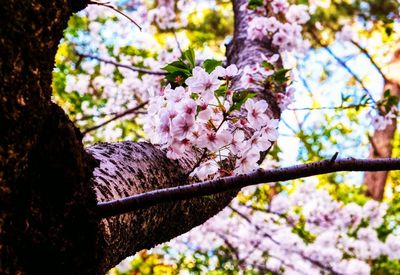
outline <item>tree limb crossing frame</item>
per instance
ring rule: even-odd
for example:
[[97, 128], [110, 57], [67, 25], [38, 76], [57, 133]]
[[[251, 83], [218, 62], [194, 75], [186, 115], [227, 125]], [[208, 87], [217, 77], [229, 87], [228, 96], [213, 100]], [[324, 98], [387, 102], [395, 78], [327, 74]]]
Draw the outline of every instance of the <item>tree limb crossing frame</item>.
[[225, 177], [194, 184], [161, 189], [156, 190], [131, 196], [122, 199], [99, 203], [97, 207], [97, 213], [99, 217], [104, 218], [122, 214], [136, 210], [145, 208], [162, 203], [182, 200], [209, 195], [242, 188], [247, 186], [265, 183], [290, 180], [341, 171], [379, 171], [400, 170], [400, 158], [361, 159], [349, 158], [336, 160], [336, 154], [330, 159], [306, 164], [302, 164], [288, 167], [267, 170], [263, 169], [259, 169], [253, 172], [247, 174]]

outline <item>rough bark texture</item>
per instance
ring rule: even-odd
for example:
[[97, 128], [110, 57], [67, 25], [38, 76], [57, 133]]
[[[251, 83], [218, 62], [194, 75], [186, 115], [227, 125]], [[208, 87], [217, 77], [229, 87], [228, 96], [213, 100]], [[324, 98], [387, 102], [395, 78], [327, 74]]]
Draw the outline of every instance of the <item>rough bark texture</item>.
[[[105, 219], [100, 222], [100, 230], [102, 239], [98, 250], [102, 252], [103, 261], [101, 263], [100, 272], [103, 273], [126, 257], [144, 248], [151, 248], [156, 244], [164, 242], [189, 230], [195, 226], [201, 224], [224, 208], [236, 194], [236, 192], [228, 192], [204, 198], [181, 201], [176, 203], [168, 203], [162, 204], [142, 210]], [[150, 144], [146, 143], [123, 142], [112, 144], [99, 144], [89, 148], [88, 151], [101, 163], [94, 173], [94, 183], [98, 201], [103, 202], [145, 192], [156, 189], [188, 184], [187, 174], [195, 163], [196, 157], [188, 155], [178, 161], [174, 161], [167, 158], [165, 152]]]
[[[232, 1], [233, 5], [235, 20], [234, 37], [230, 44], [227, 45], [227, 54], [228, 63], [232, 64], [236, 64], [239, 68], [243, 68], [247, 65], [252, 65], [260, 63], [262, 59], [262, 54], [268, 57], [278, 53], [278, 49], [272, 45], [271, 40], [266, 38], [262, 40], [251, 40], [247, 38], [248, 23], [255, 14], [246, 9], [239, 9], [245, 4], [249, 2], [245, 0], [235, 0], [237, 1]], [[284, 86], [280, 87], [276, 90], [272, 91], [263, 86], [259, 86], [253, 91], [258, 93], [258, 97], [266, 100], [269, 105], [269, 111], [272, 116], [279, 119], [281, 112], [276, 100], [274, 93], [283, 92]], [[237, 77], [233, 83], [235, 90], [240, 90], [241, 86]], [[281, 67], [281, 64], [277, 65]]]
[[[89, 148], [86, 154], [81, 142], [81, 135], [61, 109], [51, 101], [51, 78], [57, 46], [71, 14], [85, 7], [88, 2], [83, 0], [31, 1], [11, 0], [3, 2], [0, 8], [0, 51], [2, 55], [0, 62], [0, 145], [0, 273], [13, 274], [39, 274], [47, 271], [59, 274], [102, 274], [125, 257], [143, 248], [148, 248], [183, 233], [214, 215], [230, 201], [236, 192], [225, 193], [203, 198], [165, 204], [106, 219], [98, 220], [94, 213], [96, 202], [111, 200], [155, 189], [187, 184], [186, 175], [196, 160], [196, 156], [187, 156], [178, 161], [168, 160], [163, 151], [151, 144], [126, 142], [113, 144], [99, 144]], [[235, 63], [240, 67], [259, 61], [260, 54], [272, 55], [270, 42], [247, 41], [245, 36], [248, 14], [238, 9], [246, 0], [234, 1], [236, 21], [234, 39], [229, 48], [228, 63]], [[279, 110], [272, 92], [261, 87], [257, 90], [259, 96], [268, 99], [273, 116], [279, 117]]]
[[[382, 158], [391, 157], [393, 148], [392, 143], [397, 126], [397, 119], [393, 119], [391, 124], [384, 129], [375, 131], [371, 139], [371, 148], [369, 158]], [[366, 172], [364, 176], [364, 182], [367, 187], [367, 195], [376, 200], [382, 200], [384, 195], [385, 187], [389, 171], [382, 171], [380, 172]], [[394, 54], [392, 59], [388, 65], [389, 72], [386, 75], [386, 79], [384, 87], [384, 91], [390, 89], [392, 95], [400, 96], [400, 92], [398, 75], [400, 71], [400, 49], [397, 49]]]
[[92, 273], [96, 267], [94, 261], [96, 224], [90, 213], [95, 206], [95, 198], [88, 184], [92, 169], [90, 159], [83, 149], [79, 133], [60, 108], [51, 102], [51, 80], [55, 53], [70, 15], [75, 11], [85, 6], [85, 1], [60, 0], [56, 1], [33, 1], [11, 0], [2, 2], [0, 9], [0, 51], [2, 56], [0, 60], [0, 259], [0, 274], [41, 274], [47, 269], [60, 274]]

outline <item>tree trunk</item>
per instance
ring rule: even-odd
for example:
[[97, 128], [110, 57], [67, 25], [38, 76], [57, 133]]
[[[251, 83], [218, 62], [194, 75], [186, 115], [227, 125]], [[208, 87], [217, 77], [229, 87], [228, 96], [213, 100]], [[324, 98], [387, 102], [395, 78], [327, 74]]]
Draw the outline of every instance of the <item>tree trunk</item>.
[[[148, 248], [177, 236], [202, 223], [222, 209], [236, 193], [229, 192], [207, 197], [159, 205], [143, 210], [105, 219], [98, 218], [95, 213], [97, 202], [112, 200], [156, 189], [191, 183], [185, 177], [197, 158], [189, 155], [178, 161], [169, 160], [163, 151], [151, 144], [127, 142], [111, 144], [101, 143], [84, 150], [81, 140], [81, 134], [65, 114], [60, 107], [51, 102], [51, 80], [57, 46], [72, 13], [82, 9], [87, 5], [87, 0], [27, 1], [11, 0], [3, 2], [0, 11], [0, 50], [2, 57], [0, 64], [0, 176], [0, 273], [13, 274], [35, 274], [51, 272], [59, 274], [103, 274], [124, 258], [143, 248]], [[259, 61], [262, 52], [267, 56], [274, 54], [270, 41], [250, 41], [246, 39], [248, 11], [239, 9], [247, 0], [234, 1], [235, 21], [235, 34], [227, 55], [229, 63], [236, 63], [240, 68]], [[260, 97], [266, 98], [271, 107], [269, 111], [277, 118], [280, 114], [274, 95], [260, 86], [256, 91]]]
[[[397, 119], [393, 119], [391, 124], [382, 130], [376, 130], [370, 140], [372, 145], [371, 148], [369, 158], [382, 158], [391, 157], [393, 148], [392, 143], [397, 126]], [[378, 172], [366, 172], [364, 176], [364, 182], [367, 187], [367, 195], [374, 199], [379, 201], [383, 199], [386, 182], [387, 181], [388, 171], [382, 171]], [[391, 95], [400, 96], [400, 90], [398, 77], [400, 60], [400, 49], [398, 49], [394, 52], [392, 60], [388, 63], [388, 71], [384, 85], [384, 91], [391, 89]]]

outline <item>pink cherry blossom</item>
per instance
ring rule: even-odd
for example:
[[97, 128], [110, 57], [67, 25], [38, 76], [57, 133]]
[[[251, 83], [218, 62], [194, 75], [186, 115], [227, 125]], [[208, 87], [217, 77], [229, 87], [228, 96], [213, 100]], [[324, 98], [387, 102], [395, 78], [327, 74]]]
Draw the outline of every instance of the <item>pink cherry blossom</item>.
[[252, 128], [257, 130], [267, 123], [268, 119], [267, 115], [265, 113], [268, 107], [267, 101], [263, 100], [255, 101], [252, 99], [248, 99], [244, 106], [247, 112], [247, 118]]
[[190, 132], [191, 131], [194, 124], [194, 117], [189, 114], [185, 113], [175, 117], [172, 121], [172, 136], [173, 136], [179, 140], [181, 140], [187, 137], [187, 136]]
[[257, 165], [257, 161], [258, 161], [260, 157], [259, 153], [254, 151], [250, 150], [241, 158], [237, 160], [236, 165], [235, 173], [240, 174], [251, 172], [252, 170], [256, 169]]
[[211, 175], [213, 175], [218, 172], [219, 168], [218, 164], [214, 161], [213, 160], [209, 160], [209, 161], [203, 163], [192, 172], [191, 175], [192, 176], [196, 175], [200, 180], [204, 180], [208, 178]]
[[188, 86], [191, 91], [194, 92], [201, 93], [204, 99], [207, 101], [211, 100], [214, 96], [213, 93], [221, 84], [221, 82], [216, 74], [208, 74], [203, 68], [199, 67], [195, 67], [193, 70], [193, 74], [191, 77], [187, 78], [185, 82]]
[[285, 15], [287, 20], [291, 23], [304, 24], [310, 19], [310, 17], [307, 11], [308, 9], [309, 8], [305, 5], [291, 5]]
[[219, 66], [212, 72], [215, 74], [219, 77], [221, 77], [225, 79], [231, 79], [240, 73], [236, 65], [235, 64], [231, 64], [226, 68]]
[[273, 0], [271, 3], [272, 9], [273, 7], [273, 12], [276, 13], [282, 12], [282, 13], [286, 12], [287, 9], [289, 5], [287, 1], [288, 0]]
[[232, 138], [232, 134], [228, 131], [227, 130], [223, 130], [223, 131], [215, 133], [210, 131], [205, 133], [198, 138], [197, 145], [201, 148], [206, 148], [212, 151], [214, 151], [230, 143], [231, 143]]
[[253, 150], [255, 149], [259, 151], [264, 151], [268, 149], [271, 145], [271, 143], [268, 139], [263, 136], [258, 132], [255, 132], [252, 137], [248, 140], [248, 146]]

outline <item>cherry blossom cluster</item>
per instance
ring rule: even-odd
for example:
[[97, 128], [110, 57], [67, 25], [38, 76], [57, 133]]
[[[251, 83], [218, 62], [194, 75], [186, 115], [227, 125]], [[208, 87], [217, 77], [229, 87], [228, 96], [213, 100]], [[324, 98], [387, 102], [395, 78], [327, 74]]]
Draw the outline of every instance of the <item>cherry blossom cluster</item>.
[[248, 38], [252, 40], [263, 40], [265, 37], [271, 39], [273, 44], [278, 47], [282, 51], [292, 51], [303, 52], [307, 51], [310, 45], [309, 41], [302, 39], [302, 29], [301, 25], [306, 23], [310, 18], [308, 11], [308, 7], [305, 5], [290, 5], [287, 0], [268, 0], [259, 5], [254, 6], [251, 1], [242, 8], [250, 8], [255, 10], [254, 15], [249, 18], [249, 27], [247, 33]]
[[363, 205], [352, 203], [345, 204], [336, 200], [324, 189], [316, 188], [314, 183], [307, 183], [300, 186], [292, 193], [281, 192], [272, 199], [271, 203], [256, 207], [253, 200], [241, 204], [236, 198], [231, 206], [201, 227], [175, 240], [174, 247], [185, 249], [192, 246], [201, 251], [208, 251], [227, 244], [233, 249], [238, 261], [243, 263], [241, 268], [252, 267], [258, 267], [282, 274], [322, 274], [320, 273], [349, 275], [356, 274], [370, 274], [371, 268], [370, 264], [380, 257], [387, 257], [391, 260], [400, 260], [400, 236], [393, 232], [383, 238], [378, 236], [377, 232], [383, 223], [387, 208], [386, 204], [370, 200]]
[[150, 20], [155, 22], [160, 29], [175, 29], [180, 28], [186, 26], [188, 22], [187, 19], [189, 11], [191, 10], [187, 0], [172, 1], [170, 0], [163, 0], [161, 1], [156, 1], [157, 5], [156, 7], [148, 11], [148, 16]]
[[167, 156], [172, 159], [177, 159], [189, 152], [198, 155], [198, 161], [191, 174], [201, 180], [220, 175], [229, 175], [233, 173], [245, 173], [257, 168], [257, 162], [260, 158], [260, 153], [268, 149], [277, 138], [278, 120], [267, 115], [268, 103], [262, 99], [256, 99], [253, 94], [245, 90], [240, 92], [232, 91], [231, 86], [231, 80], [240, 73], [235, 65], [231, 65], [226, 68], [219, 66], [208, 74], [203, 67], [194, 67], [191, 76], [186, 79], [185, 85], [174, 88], [168, 86], [162, 90], [150, 100], [148, 111], [149, 115], [145, 125], [145, 129], [153, 143], [162, 144], [162, 148], [167, 149]]

